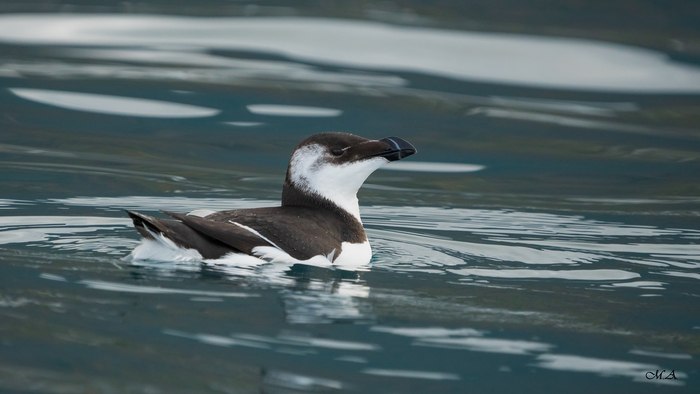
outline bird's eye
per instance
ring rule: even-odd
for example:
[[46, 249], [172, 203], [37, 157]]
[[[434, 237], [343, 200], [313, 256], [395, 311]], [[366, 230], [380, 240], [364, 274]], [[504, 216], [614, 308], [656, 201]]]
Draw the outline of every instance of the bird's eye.
[[335, 156], [339, 156], [343, 154], [344, 152], [344, 150], [342, 149], [334, 149], [330, 152]]

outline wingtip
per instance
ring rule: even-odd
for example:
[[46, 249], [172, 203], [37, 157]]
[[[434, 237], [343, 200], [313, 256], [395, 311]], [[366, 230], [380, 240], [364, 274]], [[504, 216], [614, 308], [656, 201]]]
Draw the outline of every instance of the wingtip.
[[143, 219], [141, 214], [137, 212], [124, 209], [124, 210], [128, 215], [130, 218], [135, 219]]
[[177, 218], [176, 217], [181, 214], [165, 210], [159, 210], [160, 212], [165, 214], [171, 217]]
[[159, 211], [175, 219], [180, 221], [184, 221], [184, 218], [189, 218], [186, 214], [178, 213], [173, 212], [164, 210], [161, 210]]
[[152, 233], [148, 229], [149, 227], [153, 229], [157, 232], [157, 228], [154, 224], [150, 222], [150, 219], [154, 219], [147, 216], [134, 211], [125, 210], [123, 210], [127, 213], [132, 220], [135, 228], [144, 238], [153, 240], [155, 239]]

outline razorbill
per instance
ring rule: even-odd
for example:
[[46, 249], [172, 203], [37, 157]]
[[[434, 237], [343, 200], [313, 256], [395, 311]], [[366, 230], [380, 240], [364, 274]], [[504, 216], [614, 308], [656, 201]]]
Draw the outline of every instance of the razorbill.
[[160, 219], [127, 210], [139, 234], [150, 240], [160, 239], [189, 251], [195, 250], [205, 259], [216, 259], [232, 253], [248, 255], [270, 260], [301, 261], [321, 257], [337, 265], [363, 265], [369, 263], [372, 253], [360, 216], [357, 191], [369, 175], [384, 164], [401, 159], [417, 152], [409, 142], [397, 137], [372, 140], [346, 133], [321, 133], [309, 137], [296, 147], [291, 156], [283, 188], [281, 206], [276, 207], [220, 211], [198, 210], [185, 214], [161, 211], [175, 219]]

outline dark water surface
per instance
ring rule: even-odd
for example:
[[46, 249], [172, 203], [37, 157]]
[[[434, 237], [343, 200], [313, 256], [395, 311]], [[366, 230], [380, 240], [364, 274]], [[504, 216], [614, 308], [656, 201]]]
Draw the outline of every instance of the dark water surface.
[[[519, 29], [507, 14], [500, 25], [485, 11], [485, 25], [457, 22], [470, 17], [370, 3], [362, 15], [242, 4], [210, 19], [211, 1], [178, 13], [156, 2], [94, 7], [65, 5], [0, 15], [0, 391], [4, 393], [289, 393], [320, 392], [391, 393], [696, 392], [700, 351], [700, 77], [698, 36], [679, 13], [673, 30], [649, 16], [647, 30], [606, 26], [532, 36], [532, 24]], [[159, 216], [158, 210], [231, 209], [277, 205], [290, 151], [307, 135], [327, 131], [345, 131], [371, 138], [399, 135], [417, 146], [419, 154], [374, 173], [359, 193], [362, 217], [374, 251], [371, 267], [357, 271], [275, 263], [246, 266], [165, 256], [160, 261], [129, 258], [140, 239], [123, 208]], [[136, 6], [150, 14], [128, 13]]]

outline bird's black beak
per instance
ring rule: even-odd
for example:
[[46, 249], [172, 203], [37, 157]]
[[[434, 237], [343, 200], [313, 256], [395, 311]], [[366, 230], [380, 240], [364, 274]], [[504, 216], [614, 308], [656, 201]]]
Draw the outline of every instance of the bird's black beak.
[[372, 156], [381, 156], [385, 158], [390, 161], [396, 161], [411, 155], [415, 154], [417, 151], [415, 147], [407, 141], [403, 139], [396, 137], [389, 137], [378, 140], [388, 145], [388, 150], [378, 153]]

